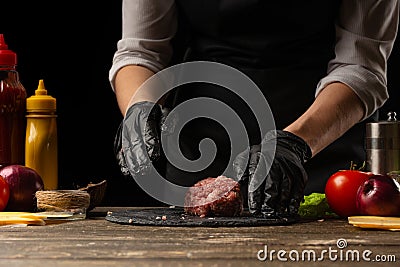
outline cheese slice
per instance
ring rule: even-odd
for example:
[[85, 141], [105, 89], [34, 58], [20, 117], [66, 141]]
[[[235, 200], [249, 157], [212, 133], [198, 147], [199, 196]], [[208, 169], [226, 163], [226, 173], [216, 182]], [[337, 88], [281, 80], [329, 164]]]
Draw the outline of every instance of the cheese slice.
[[394, 231], [400, 231], [400, 217], [394, 217], [374, 216], [352, 216], [348, 217], [348, 222], [354, 226], [362, 228], [379, 229], [389, 230]]
[[75, 215], [71, 212], [39, 212], [35, 213], [31, 212], [0, 212], [0, 225], [20, 224], [31, 225], [45, 225], [47, 220], [47, 223], [53, 223], [57, 221], [64, 221], [71, 220]]
[[12, 216], [28, 218], [42, 218], [42, 219], [46, 218], [46, 215], [40, 213], [26, 212], [6, 212], [2, 211], [4, 212], [0, 212], [0, 218], [5, 217]]
[[47, 216], [34, 213], [26, 212], [0, 212], [0, 225], [24, 224], [29, 225], [45, 225], [45, 223], [44, 218], [45, 220]]

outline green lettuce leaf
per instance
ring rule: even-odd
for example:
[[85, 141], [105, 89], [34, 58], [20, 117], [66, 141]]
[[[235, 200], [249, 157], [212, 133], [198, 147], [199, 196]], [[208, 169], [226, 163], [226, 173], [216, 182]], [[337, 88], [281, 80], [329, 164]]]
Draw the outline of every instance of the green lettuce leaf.
[[304, 201], [300, 204], [299, 210], [298, 214], [302, 217], [307, 218], [326, 218], [337, 217], [337, 216], [330, 208], [325, 196], [325, 194], [321, 193], [313, 193], [304, 197]]

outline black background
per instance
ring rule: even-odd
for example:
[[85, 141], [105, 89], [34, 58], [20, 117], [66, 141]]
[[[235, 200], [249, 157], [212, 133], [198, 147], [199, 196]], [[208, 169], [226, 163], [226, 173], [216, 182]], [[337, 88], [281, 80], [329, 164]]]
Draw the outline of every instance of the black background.
[[[3, 33], [9, 48], [17, 53], [20, 79], [27, 91], [29, 97], [37, 87], [39, 79], [43, 79], [48, 93], [57, 99], [59, 154], [60, 189], [68, 189], [107, 179], [109, 184], [104, 204], [109, 205], [151, 205], [155, 202], [138, 188], [134, 182], [121, 176], [114, 157], [113, 146], [115, 133], [122, 118], [108, 80], [108, 74], [117, 42], [121, 36], [121, 0], [89, 1], [14, 1], [2, 1], [0, 8], [0, 33]], [[400, 44], [397, 40], [388, 65], [388, 85], [390, 98], [381, 109], [381, 120], [387, 112], [393, 110], [400, 114]]]

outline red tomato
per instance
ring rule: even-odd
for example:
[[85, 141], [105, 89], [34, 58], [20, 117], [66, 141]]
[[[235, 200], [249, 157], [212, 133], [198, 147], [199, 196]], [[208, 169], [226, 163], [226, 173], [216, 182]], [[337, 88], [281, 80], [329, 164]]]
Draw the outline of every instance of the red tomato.
[[338, 215], [342, 217], [346, 217], [356, 215], [358, 214], [356, 203], [356, 197], [358, 189], [368, 178], [374, 175], [374, 174], [370, 172], [366, 172], [358, 170], [340, 170], [330, 176], [326, 184], [325, 189], [325, 195], [328, 203], [331, 209]]
[[6, 208], [9, 198], [10, 193], [8, 184], [2, 176], [0, 176], [0, 211], [2, 211]]

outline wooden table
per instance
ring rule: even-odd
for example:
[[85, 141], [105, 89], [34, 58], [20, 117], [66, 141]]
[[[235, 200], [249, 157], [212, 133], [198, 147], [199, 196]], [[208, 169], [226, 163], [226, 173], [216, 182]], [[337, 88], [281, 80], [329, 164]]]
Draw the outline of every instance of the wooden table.
[[[387, 266], [398, 265], [400, 260], [400, 232], [381, 230], [365, 230], [352, 226], [342, 219], [332, 219], [321, 221], [303, 222], [285, 226], [273, 226], [216, 228], [164, 227], [122, 225], [105, 220], [106, 212], [129, 208], [102, 207], [94, 210], [86, 219], [42, 226], [12, 227], [0, 227], [0, 266], [108, 266], [259, 266], [287, 266], [291, 265], [308, 266], [353, 265], [358, 266], [376, 265], [378, 257], [393, 261], [380, 264]], [[347, 242], [347, 246], [339, 248], [337, 243], [340, 238], [342, 243]], [[362, 253], [366, 253], [371, 262], [362, 259]], [[266, 248], [268, 257], [264, 262], [257, 259], [265, 257]], [[299, 261], [291, 262], [290, 257], [295, 258], [299, 254]], [[326, 251], [322, 260], [317, 261], [324, 249]], [[357, 253], [360, 257], [359, 261], [355, 261]], [[312, 261], [314, 251], [316, 261]], [[281, 254], [279, 260], [278, 255], [279, 249]], [[285, 257], [289, 262], [282, 261]], [[268, 256], [274, 250], [272, 257]], [[339, 257], [342, 252], [342, 261]]]

